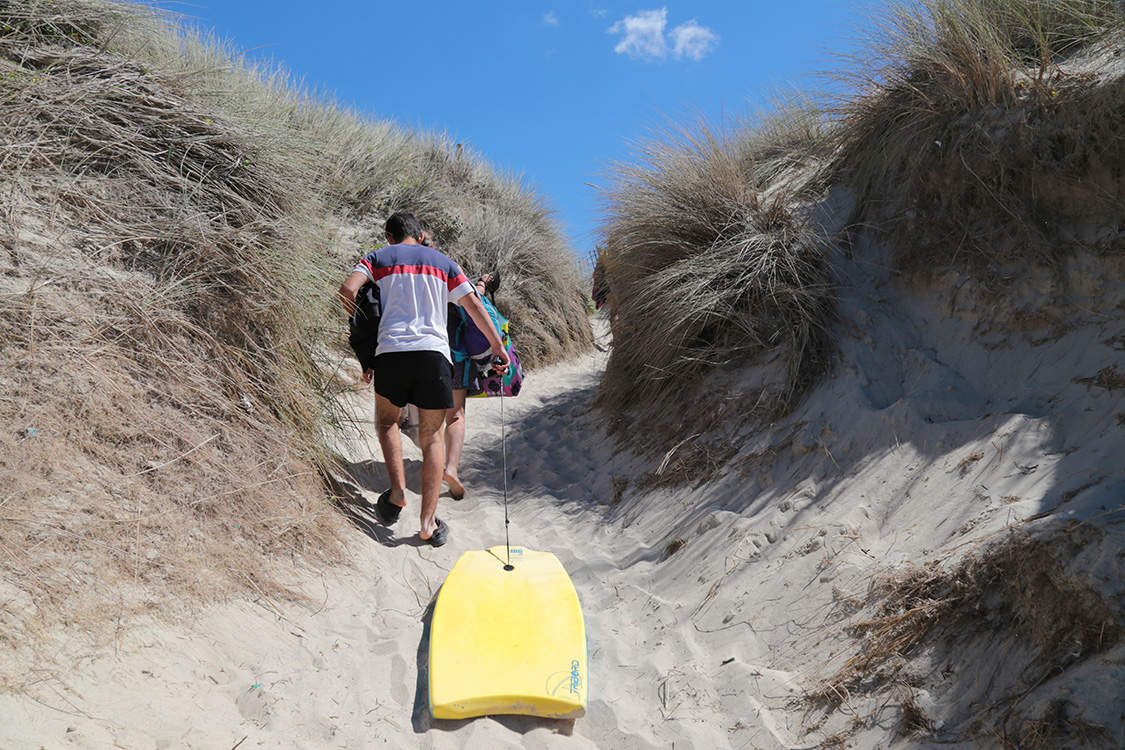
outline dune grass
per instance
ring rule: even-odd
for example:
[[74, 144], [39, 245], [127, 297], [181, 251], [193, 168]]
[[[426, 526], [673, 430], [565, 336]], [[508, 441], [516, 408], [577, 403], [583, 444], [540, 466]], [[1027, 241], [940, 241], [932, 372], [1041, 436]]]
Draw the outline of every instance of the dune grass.
[[[874, 581], [863, 606], [868, 617], [854, 621], [848, 628], [857, 639], [856, 652], [807, 699], [814, 707], [831, 711], [863, 695], [885, 694], [888, 703], [899, 703], [901, 735], [933, 736], [932, 719], [914, 704], [912, 691], [902, 691], [903, 686], [924, 687], [928, 678], [948, 686], [968, 677], [956, 674], [956, 665], [968, 653], [980, 654], [993, 678], [982, 702], [974, 705], [975, 720], [966, 723], [966, 738], [998, 747], [1072, 747], [1065, 739], [1087, 733], [1094, 742], [1076, 742], [1073, 746], [1103, 747], [1104, 730], [1054, 710], [1041, 719], [1027, 719], [1021, 704], [1029, 695], [1028, 685], [1038, 685], [1059, 672], [1112, 650], [1123, 632], [1112, 602], [1068, 563], [1089, 540], [1060, 531], [1041, 538], [1021, 534], [976, 550], [950, 566], [936, 562], [891, 573]], [[904, 679], [903, 668], [925, 650], [930, 661], [929, 676]], [[1002, 666], [1012, 671], [1002, 678]]]
[[139, 48], [154, 51], [163, 33], [159, 18], [120, 3], [25, 3], [4, 16], [0, 50], [12, 91], [0, 100], [6, 256], [0, 310], [0, 333], [6, 342], [0, 362], [5, 394], [0, 470], [5, 478], [0, 543], [6, 551], [4, 641], [15, 652], [33, 661], [32, 647], [46, 648], [57, 625], [68, 624], [97, 642], [134, 615], [180, 608], [247, 590], [273, 601], [301, 597], [290, 582], [294, 563], [343, 561], [339, 523], [317, 474], [331, 460], [321, 437], [331, 389], [310, 354], [324, 334], [332, 269], [325, 264], [322, 202], [295, 189], [314, 166], [273, 157], [279, 136], [206, 106], [193, 87], [203, 81], [181, 67], [164, 68], [138, 55]]
[[603, 226], [605, 260], [615, 315], [613, 350], [598, 398], [607, 409], [631, 415], [659, 445], [692, 429], [690, 411], [702, 422], [708, 417], [698, 398], [705, 392], [704, 377], [713, 369], [746, 364], [766, 352], [780, 350], [785, 361], [783, 383], [744, 396], [744, 410], [774, 410], [792, 404], [826, 367], [829, 343], [827, 333], [834, 309], [824, 261], [824, 237], [799, 213], [802, 201], [815, 192], [824, 163], [822, 122], [803, 106], [754, 122], [733, 123], [721, 131], [701, 123], [671, 125], [637, 145], [637, 160], [616, 164], [603, 197], [607, 218]]
[[[840, 125], [837, 169], [862, 194], [865, 220], [879, 224], [895, 246], [895, 265], [904, 270], [939, 270], [953, 266], [981, 270], [1027, 263], [1053, 265], [1075, 245], [1075, 238], [1063, 235], [1064, 228], [1097, 221], [1121, 209], [1112, 176], [1103, 168], [1125, 159], [1117, 134], [1125, 106], [1120, 81], [1099, 86], [1096, 73], [1073, 60], [1080, 55], [1120, 54], [1124, 28], [1117, 4], [1098, 0], [930, 0], [892, 5], [838, 69], [853, 95], [838, 103]], [[1085, 242], [1098, 247], [1096, 231]]]
[[514, 336], [532, 367], [580, 351], [591, 343], [584, 302], [563, 237], [536, 191], [439, 135], [406, 132], [308, 92], [281, 70], [239, 61], [235, 50], [182, 27], [178, 19], [142, 6], [96, 0], [54, 0], [0, 5], [0, 339], [0, 531], [0, 643], [25, 666], [56, 645], [63, 625], [98, 643], [139, 613], [190, 613], [199, 603], [248, 592], [271, 605], [304, 596], [293, 583], [297, 566], [342, 563], [344, 523], [322, 478], [335, 461], [327, 437], [341, 421], [334, 397], [350, 383], [325, 363], [347, 350], [335, 289], [364, 249], [349, 237], [375, 235], [390, 211], [411, 208], [433, 224], [446, 250], [477, 272], [499, 269], [505, 281], [497, 302], [511, 313]]
[[[719, 127], [700, 121], [671, 126], [639, 144], [631, 159], [615, 165], [603, 196], [604, 216], [600, 232], [617, 322], [614, 348], [598, 398], [617, 424], [632, 423], [640, 434], [666, 434], [661, 448], [701, 430], [713, 416], [698, 396], [746, 405], [735, 418], [753, 412], [769, 420], [791, 407], [826, 370], [835, 334], [828, 243], [805, 218], [828, 184], [848, 187], [856, 197], [852, 228], [873, 231], [892, 252], [893, 271], [934, 275], [953, 269], [1009, 284], [1027, 267], [1055, 267], [1078, 247], [1105, 254], [1125, 250], [1118, 226], [1123, 207], [1119, 174], [1125, 163], [1121, 124], [1125, 119], [1125, 79], [1110, 71], [1125, 48], [1121, 13], [1116, 3], [1097, 0], [923, 0], [893, 4], [867, 20], [829, 77], [838, 93], [825, 102], [797, 94], [776, 98], [749, 120]], [[775, 368], [780, 361], [784, 375], [756, 388], [723, 386], [713, 375], [730, 364]], [[697, 416], [683, 419], [685, 398]]]

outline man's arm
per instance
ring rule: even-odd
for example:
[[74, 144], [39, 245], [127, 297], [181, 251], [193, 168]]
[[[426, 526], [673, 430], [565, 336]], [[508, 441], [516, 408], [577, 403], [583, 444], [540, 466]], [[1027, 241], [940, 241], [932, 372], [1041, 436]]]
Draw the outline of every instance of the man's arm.
[[510, 363], [510, 359], [505, 349], [491, 317], [476, 294], [470, 293], [460, 298], [458, 302], [469, 315], [478, 328], [486, 337], [492, 350], [494, 357], [499, 357], [502, 361], [502, 365], [496, 367], [497, 371], [503, 374]]
[[340, 300], [344, 310], [349, 318], [355, 313], [355, 300], [359, 290], [368, 281], [368, 277], [362, 272], [357, 271], [350, 274], [340, 288], [339, 293]]

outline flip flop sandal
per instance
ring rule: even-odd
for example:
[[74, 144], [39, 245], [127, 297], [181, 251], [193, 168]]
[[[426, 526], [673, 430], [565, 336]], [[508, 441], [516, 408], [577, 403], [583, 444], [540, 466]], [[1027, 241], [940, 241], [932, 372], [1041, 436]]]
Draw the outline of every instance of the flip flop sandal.
[[394, 525], [398, 520], [403, 507], [391, 503], [389, 499], [392, 490], [385, 490], [379, 497], [376, 504], [377, 513], [381, 522], [385, 525]]
[[440, 547], [447, 543], [449, 538], [450, 533], [448, 525], [440, 519], [436, 519], [437, 523], [437, 528], [430, 538], [422, 541], [434, 547]]

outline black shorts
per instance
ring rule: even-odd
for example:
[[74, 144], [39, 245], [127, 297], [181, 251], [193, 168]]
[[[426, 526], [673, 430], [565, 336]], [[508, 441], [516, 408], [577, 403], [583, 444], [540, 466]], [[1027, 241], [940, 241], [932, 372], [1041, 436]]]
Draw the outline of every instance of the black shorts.
[[421, 409], [448, 409], [453, 407], [452, 386], [452, 365], [442, 353], [431, 351], [388, 352], [375, 357], [374, 380], [376, 393], [386, 398], [401, 409], [410, 403]]

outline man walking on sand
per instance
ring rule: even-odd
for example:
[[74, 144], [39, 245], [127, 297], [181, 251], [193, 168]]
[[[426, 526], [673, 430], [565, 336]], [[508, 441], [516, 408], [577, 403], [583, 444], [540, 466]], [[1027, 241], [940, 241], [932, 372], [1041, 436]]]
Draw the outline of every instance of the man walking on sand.
[[495, 368], [503, 373], [510, 362], [488, 314], [459, 266], [445, 255], [421, 242], [425, 232], [416, 217], [405, 211], [390, 216], [384, 227], [388, 245], [365, 256], [338, 290], [347, 315], [354, 314], [356, 294], [368, 280], [378, 285], [382, 307], [374, 370], [364, 371], [364, 381], [375, 383], [377, 433], [392, 487], [379, 496], [376, 508], [383, 523], [394, 525], [407, 501], [399, 422], [402, 409], [410, 402], [419, 409], [418, 442], [423, 458], [419, 539], [436, 547], [445, 544], [449, 536], [448, 525], [435, 516], [444, 467], [443, 427], [447, 410], [453, 407], [452, 366], [447, 330], [447, 303], [460, 304], [486, 335], [502, 363]]

